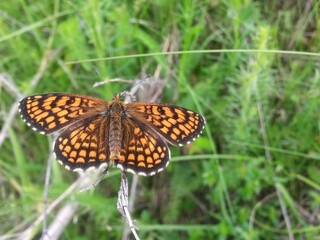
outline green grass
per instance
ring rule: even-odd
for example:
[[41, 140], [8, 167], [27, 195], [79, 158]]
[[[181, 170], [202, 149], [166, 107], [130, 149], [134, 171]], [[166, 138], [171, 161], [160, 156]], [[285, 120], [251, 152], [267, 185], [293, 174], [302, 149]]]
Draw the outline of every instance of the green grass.
[[[310, 6], [304, 1], [239, 1], [190, 1], [110, 1], [104, 0], [74, 1], [22, 1], [0, 1], [0, 74], [7, 74], [12, 80], [13, 87], [24, 95], [51, 92], [69, 92], [90, 95], [110, 100], [113, 94], [131, 88], [128, 84], [112, 83], [94, 89], [93, 84], [101, 80], [93, 69], [97, 68], [103, 79], [115, 78], [132, 79], [144, 78], [160, 68], [160, 78], [167, 83], [160, 101], [187, 107], [205, 115], [207, 122], [206, 130], [198, 140], [183, 149], [172, 147], [172, 160], [166, 171], [153, 177], [139, 179], [132, 216], [140, 229], [138, 233], [142, 239], [287, 239], [316, 239], [320, 235], [318, 210], [320, 201], [319, 134], [320, 77], [319, 72], [319, 3], [313, 0]], [[33, 132], [16, 113], [12, 121], [7, 122], [13, 105], [19, 98], [4, 82], [0, 82], [0, 128], [9, 123], [4, 140], [0, 148], [0, 236], [23, 233], [41, 214], [43, 209], [43, 192], [47, 161], [52, 143], [52, 139]], [[71, 223], [64, 230], [62, 239], [120, 239], [126, 225], [116, 207], [120, 178], [119, 170], [115, 170], [92, 191], [70, 194], [47, 216], [49, 225], [62, 206], [70, 201], [79, 204]], [[53, 203], [73, 182], [78, 175], [66, 171], [54, 160], [47, 204]], [[173, 55], [161, 54], [165, 42], [169, 45], [168, 51], [175, 51]], [[41, 235], [41, 225], [32, 234], [36, 240]]]

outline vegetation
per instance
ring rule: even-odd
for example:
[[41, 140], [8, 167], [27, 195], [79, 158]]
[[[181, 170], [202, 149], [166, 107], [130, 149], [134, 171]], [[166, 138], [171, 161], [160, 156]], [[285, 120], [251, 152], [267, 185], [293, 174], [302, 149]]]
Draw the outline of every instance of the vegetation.
[[[320, 234], [319, 220], [320, 188], [319, 122], [320, 90], [319, 53], [320, 49], [319, 16], [319, 2], [296, 0], [282, 1], [224, 0], [198, 1], [187, 0], [177, 1], [115, 1], [99, 0], [80, 1], [72, 0], [60, 1], [0, 1], [0, 79], [1, 83], [0, 120], [0, 237], [16, 238], [33, 224], [42, 213], [47, 160], [51, 152], [52, 138], [35, 133], [20, 118], [15, 106], [20, 97], [37, 93], [56, 92], [69, 92], [90, 95], [110, 100], [113, 94], [130, 88], [131, 84], [111, 83], [95, 88], [93, 84], [101, 79], [93, 69], [97, 68], [102, 78], [143, 79], [149, 74], [159, 73], [159, 77], [166, 85], [159, 100], [192, 109], [204, 115], [207, 121], [206, 129], [198, 140], [183, 148], [171, 147], [172, 159], [166, 171], [149, 178], [139, 177], [134, 197], [133, 219], [139, 228], [138, 233], [142, 239], [316, 239]], [[80, 193], [76, 190], [65, 196], [47, 216], [48, 226], [65, 204], [72, 202], [76, 207], [70, 222], [65, 227], [62, 239], [120, 239], [127, 225], [116, 208], [120, 178], [119, 169], [111, 169], [110, 174], [93, 190]], [[68, 172], [54, 160], [48, 192], [48, 205], [53, 204], [77, 178], [77, 174]], [[32, 228], [32, 237], [37, 240], [41, 234], [41, 224]], [[165, 51], [182, 51], [171, 55], [157, 54]], [[129, 173], [129, 185], [133, 179]]]

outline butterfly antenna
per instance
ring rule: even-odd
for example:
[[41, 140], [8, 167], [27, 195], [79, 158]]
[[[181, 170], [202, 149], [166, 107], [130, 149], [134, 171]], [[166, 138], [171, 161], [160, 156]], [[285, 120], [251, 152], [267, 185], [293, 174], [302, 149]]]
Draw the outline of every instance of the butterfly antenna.
[[[138, 85], [142, 83], [142, 82], [147, 80], [153, 76], [150, 74], [144, 79], [142, 79], [136, 82], [132, 85], [131, 89], [133, 89]], [[124, 91], [120, 94], [121, 99], [124, 95], [128, 94], [131, 95], [133, 95], [129, 92], [130, 91], [126, 90]], [[131, 96], [131, 97], [132, 98], [134, 96]]]
[[[101, 75], [100, 76], [100, 72], [98, 68], [94, 65], [93, 64], [92, 69], [99, 77], [101, 81], [99, 82], [94, 83], [93, 86], [93, 87], [97, 87], [106, 83], [107, 83], [107, 81], [103, 79]], [[112, 91], [111, 92], [110, 88], [108, 88], [109, 92], [113, 95], [114, 95]]]
[[101, 77], [99, 69], [94, 65], [93, 64], [93, 68], [92, 66], [94, 72], [98, 75], [101, 81], [103, 81], [102, 77]]
[[146, 79], [142, 79], [136, 82], [132, 87], [132, 88], [138, 85], [144, 81], [147, 81], [153, 77], [151, 76], [153, 75], [149, 74], [144, 78]]

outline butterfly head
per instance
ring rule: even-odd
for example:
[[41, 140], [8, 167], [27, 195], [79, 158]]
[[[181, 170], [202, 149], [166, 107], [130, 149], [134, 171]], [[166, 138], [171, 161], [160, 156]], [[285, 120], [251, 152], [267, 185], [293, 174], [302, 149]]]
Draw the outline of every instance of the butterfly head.
[[119, 117], [124, 115], [126, 110], [126, 106], [124, 102], [122, 100], [122, 94], [118, 94], [120, 93], [116, 94], [115, 93], [114, 97], [110, 103], [109, 101], [109, 105], [108, 108], [107, 113], [111, 115], [111, 117], [115, 117], [117, 116]]
[[114, 94], [114, 96], [112, 100], [116, 100], [121, 101], [124, 95], [123, 93], [118, 93]]

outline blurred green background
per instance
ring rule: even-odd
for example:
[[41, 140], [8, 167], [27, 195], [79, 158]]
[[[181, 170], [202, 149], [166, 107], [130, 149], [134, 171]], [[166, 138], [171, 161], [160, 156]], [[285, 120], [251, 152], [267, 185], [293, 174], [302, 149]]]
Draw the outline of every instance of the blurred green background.
[[[15, 104], [22, 96], [50, 92], [69, 92], [90, 95], [110, 100], [113, 94], [130, 88], [130, 84], [114, 83], [94, 88], [93, 83], [102, 80], [93, 69], [97, 68], [102, 78], [142, 79], [156, 72], [166, 84], [160, 101], [186, 107], [202, 113], [207, 120], [207, 126], [201, 137], [192, 144], [182, 148], [172, 147], [172, 162], [164, 172], [149, 178], [139, 177], [134, 197], [133, 217], [141, 239], [320, 239], [319, 217], [320, 213], [319, 125], [320, 85], [319, 56], [309, 56], [298, 52], [320, 52], [319, 2], [296, 0], [281, 1], [223, 0], [193, 1], [143, 0], [138, 1], [78, 0], [51, 1], [33, 0], [0, 1], [0, 91], [0, 239], [17, 239], [30, 230], [29, 238], [38, 239], [41, 235], [41, 224], [32, 225], [42, 213], [45, 175], [53, 138], [34, 133], [19, 117]], [[67, 203], [75, 204], [76, 208], [65, 228], [60, 239], [121, 239], [125, 231], [126, 224], [116, 207], [121, 171], [114, 169], [94, 190], [81, 193], [76, 190], [64, 197], [48, 215], [48, 226]], [[47, 202], [53, 204], [77, 178], [77, 174], [68, 172], [54, 160]], [[165, 51], [186, 51], [204, 50], [200, 53], [165, 55], [151, 54]], [[226, 53], [228, 49], [257, 49], [253, 52]], [[296, 51], [292, 54], [266, 53], [262, 51], [275, 50]], [[124, 58], [87, 62], [83, 61], [99, 58], [120, 56]], [[147, 57], [129, 56], [150, 53]], [[217, 53], [207, 52], [213, 49], [222, 50]], [[133, 180], [130, 173], [129, 184]], [[68, 61], [79, 61], [72, 64]]]

